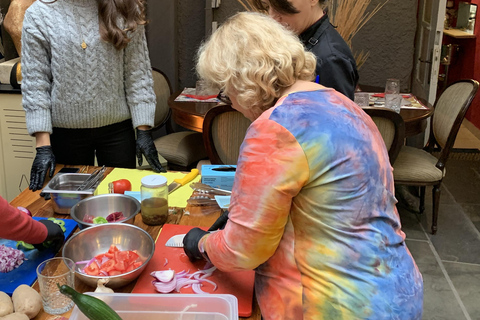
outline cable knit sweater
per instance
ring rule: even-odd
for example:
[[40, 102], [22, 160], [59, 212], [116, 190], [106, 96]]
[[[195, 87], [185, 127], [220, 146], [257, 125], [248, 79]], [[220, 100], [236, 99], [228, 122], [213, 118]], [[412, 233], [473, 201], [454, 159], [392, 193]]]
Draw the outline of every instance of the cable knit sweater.
[[[51, 3], [36, 1], [27, 10], [24, 18], [22, 36], [22, 92], [28, 132], [32, 135], [37, 132], [52, 132], [52, 127], [71, 128], [95, 128], [120, 122], [132, 118], [133, 126], [146, 125], [153, 126], [155, 109], [155, 97], [144, 27], [140, 25], [131, 36], [131, 41], [125, 49], [118, 50], [110, 43], [100, 39], [97, 2], [93, 0], [59, 0]], [[82, 49], [82, 40], [88, 45]]]

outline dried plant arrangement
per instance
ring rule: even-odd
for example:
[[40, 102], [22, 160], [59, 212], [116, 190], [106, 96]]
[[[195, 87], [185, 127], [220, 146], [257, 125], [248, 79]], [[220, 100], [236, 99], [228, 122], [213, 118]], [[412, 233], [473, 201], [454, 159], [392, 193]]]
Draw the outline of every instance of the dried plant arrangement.
[[[353, 51], [352, 44], [352, 40], [361, 28], [390, 0], [384, 0], [375, 7], [372, 12], [366, 12], [367, 9], [371, 2], [371, 0], [327, 0], [326, 10], [328, 13], [330, 21], [336, 28], [336, 29]], [[368, 59], [369, 53], [362, 50], [361, 52], [354, 52], [354, 56], [357, 63], [357, 67], [360, 68], [365, 62]], [[259, 0], [236, 0], [241, 5], [248, 11], [259, 11], [251, 4]]]
[[[357, 33], [389, 0], [383, 0], [383, 2], [376, 5], [372, 12], [366, 12], [367, 9], [371, 2], [371, 0], [330, 0], [327, 4], [327, 11], [332, 25], [336, 26], [336, 29], [353, 51], [352, 44], [352, 40]], [[359, 53], [355, 52], [354, 54], [357, 64], [358, 69], [364, 64], [370, 53], [362, 51]]]

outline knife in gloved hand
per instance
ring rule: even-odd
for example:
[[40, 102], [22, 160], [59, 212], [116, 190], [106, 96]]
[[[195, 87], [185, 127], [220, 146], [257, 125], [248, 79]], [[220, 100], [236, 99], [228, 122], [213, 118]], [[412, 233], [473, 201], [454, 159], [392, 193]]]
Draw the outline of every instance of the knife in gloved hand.
[[192, 169], [190, 173], [186, 174], [183, 178], [175, 179], [173, 182], [169, 184], [168, 189], [168, 193], [170, 194], [177, 189], [182, 186], [193, 180], [198, 174], [199, 173], [198, 169]]

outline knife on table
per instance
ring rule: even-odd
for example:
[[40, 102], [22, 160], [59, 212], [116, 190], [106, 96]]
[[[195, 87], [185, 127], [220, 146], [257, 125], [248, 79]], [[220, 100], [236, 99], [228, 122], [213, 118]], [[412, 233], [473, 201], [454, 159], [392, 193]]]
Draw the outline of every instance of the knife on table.
[[199, 174], [199, 170], [197, 169], [192, 169], [190, 173], [186, 174], [183, 178], [179, 178], [175, 179], [172, 183], [169, 184], [168, 189], [168, 193], [170, 194], [176, 190], [177, 189], [191, 181]]

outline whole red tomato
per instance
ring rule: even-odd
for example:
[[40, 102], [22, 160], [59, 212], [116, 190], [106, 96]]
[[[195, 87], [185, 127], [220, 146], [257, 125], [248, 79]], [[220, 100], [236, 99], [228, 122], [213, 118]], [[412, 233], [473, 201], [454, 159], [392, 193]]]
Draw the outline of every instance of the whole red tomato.
[[121, 179], [112, 182], [113, 188], [113, 192], [122, 194], [126, 191], [131, 191], [132, 187], [130, 181], [126, 179]]

